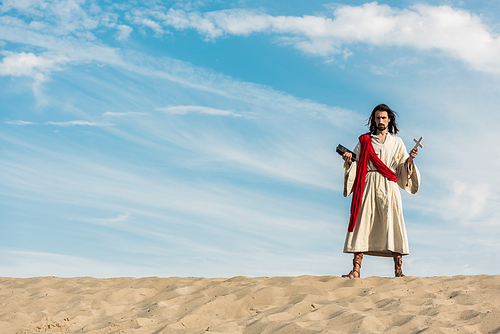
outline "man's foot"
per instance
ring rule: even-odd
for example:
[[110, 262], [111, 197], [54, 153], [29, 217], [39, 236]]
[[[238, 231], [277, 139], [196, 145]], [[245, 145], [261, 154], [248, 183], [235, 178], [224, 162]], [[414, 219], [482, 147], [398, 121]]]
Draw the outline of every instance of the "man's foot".
[[402, 271], [403, 270], [398, 270], [400, 271], [395, 271], [395, 277], [405, 277], [405, 276]]
[[395, 266], [395, 277], [405, 277], [405, 276], [402, 271], [402, 255], [399, 253], [393, 253], [393, 257]]
[[340, 277], [352, 279], [355, 278], [360, 278], [360, 274], [359, 271], [353, 270], [351, 270], [349, 274], [345, 275], [343, 275]]
[[340, 277], [352, 279], [353, 278], [360, 278], [360, 274], [361, 264], [363, 257], [363, 253], [356, 253], [354, 254], [353, 265], [353, 269], [347, 275], [343, 275]]

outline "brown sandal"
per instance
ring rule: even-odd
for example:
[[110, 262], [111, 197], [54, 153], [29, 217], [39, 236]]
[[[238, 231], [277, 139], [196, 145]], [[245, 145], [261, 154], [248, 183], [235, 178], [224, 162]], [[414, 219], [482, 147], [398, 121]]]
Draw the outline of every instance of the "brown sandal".
[[356, 253], [354, 254], [353, 265], [353, 269], [348, 273], [350, 274], [343, 275], [340, 277], [352, 279], [353, 278], [360, 278], [360, 272], [361, 264], [363, 257], [363, 253]]
[[393, 256], [395, 268], [395, 277], [405, 277], [402, 270], [402, 255], [399, 253], [393, 253]]

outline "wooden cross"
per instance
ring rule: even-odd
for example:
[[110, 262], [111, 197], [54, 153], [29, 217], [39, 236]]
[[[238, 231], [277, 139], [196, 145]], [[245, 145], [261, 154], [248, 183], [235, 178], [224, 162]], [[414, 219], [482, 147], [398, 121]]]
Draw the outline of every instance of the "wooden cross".
[[416, 144], [414, 147], [414, 149], [417, 148], [418, 150], [418, 147], [423, 148], [423, 145], [421, 143], [423, 139], [423, 137], [419, 137], [421, 138], [417, 141], [416, 139], [413, 139]]

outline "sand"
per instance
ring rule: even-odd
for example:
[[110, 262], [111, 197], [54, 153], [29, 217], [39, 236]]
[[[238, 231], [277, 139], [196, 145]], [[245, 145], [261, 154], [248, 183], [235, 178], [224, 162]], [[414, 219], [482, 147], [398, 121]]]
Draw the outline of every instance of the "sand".
[[0, 278], [0, 333], [10, 334], [45, 333], [91, 333], [95, 334], [124, 333], [373, 333], [500, 333], [500, 276], [478, 276], [381, 278], [377, 277], [349, 280], [333, 276], [268, 277], [250, 278], [246, 277], [222, 278], [123, 278], [97, 279], [88, 277], [70, 278], [44, 277], [26, 278]]

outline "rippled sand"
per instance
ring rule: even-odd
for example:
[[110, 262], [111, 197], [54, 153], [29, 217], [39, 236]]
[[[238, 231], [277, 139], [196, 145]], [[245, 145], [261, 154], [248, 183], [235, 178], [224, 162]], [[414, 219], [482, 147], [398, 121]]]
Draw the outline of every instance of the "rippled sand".
[[500, 276], [478, 276], [382, 278], [378, 277], [350, 280], [332, 276], [268, 277], [250, 278], [246, 277], [222, 278], [125, 278], [97, 279], [88, 277], [72, 278], [40, 277], [24, 279], [14, 278], [0, 278], [0, 333], [148, 333], [415, 333], [500, 333]]

